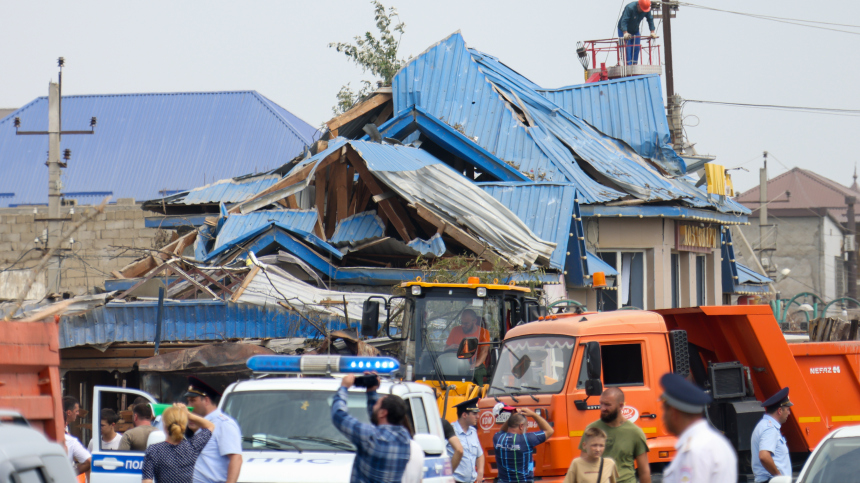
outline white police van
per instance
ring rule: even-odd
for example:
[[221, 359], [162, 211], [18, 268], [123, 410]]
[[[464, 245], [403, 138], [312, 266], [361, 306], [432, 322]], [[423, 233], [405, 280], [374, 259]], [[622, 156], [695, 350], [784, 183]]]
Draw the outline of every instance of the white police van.
[[[236, 382], [228, 387], [222, 397], [219, 408], [238, 422], [243, 436], [243, 463], [239, 478], [239, 483], [286, 483], [349, 482], [355, 450], [351, 442], [334, 427], [331, 418], [331, 406], [335, 392], [342, 385], [339, 377], [307, 377], [306, 374], [361, 372], [369, 368], [381, 372], [393, 372], [397, 367], [397, 360], [375, 357], [315, 356], [254, 356], [247, 365], [259, 375], [256, 379]], [[399, 395], [407, 403], [416, 434], [414, 439], [425, 451], [424, 482], [447, 483], [455, 481], [446, 449], [441, 420], [432, 387], [420, 384], [382, 379], [378, 393]], [[117, 482], [140, 483], [143, 453], [97, 450], [93, 453], [93, 470], [90, 483]], [[365, 390], [360, 387], [349, 390], [348, 412], [362, 422], [369, 422]], [[150, 396], [135, 390], [105, 387], [96, 389], [94, 408], [100, 408], [99, 401], [106, 391], [127, 392], [132, 400], [140, 394], [155, 402]], [[277, 374], [298, 374], [304, 377], [278, 377]], [[327, 362], [322, 366], [318, 365], [321, 357]], [[379, 367], [391, 364], [389, 368]]]

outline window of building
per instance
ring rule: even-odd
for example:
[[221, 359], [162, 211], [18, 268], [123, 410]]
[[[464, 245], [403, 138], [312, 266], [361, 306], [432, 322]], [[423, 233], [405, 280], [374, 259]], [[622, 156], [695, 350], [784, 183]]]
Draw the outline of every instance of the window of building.
[[604, 261], [619, 272], [616, 282], [616, 290], [607, 290], [603, 292], [604, 311], [615, 310], [621, 307], [634, 307], [647, 310], [645, 299], [646, 287], [645, 253], [641, 251], [601, 251], [597, 254]]
[[633, 344], [605, 345], [601, 345], [601, 360], [604, 386], [637, 386], [644, 385], [644, 378], [642, 354], [642, 346], [638, 343]]
[[707, 304], [706, 295], [706, 256], [699, 255], [695, 257], [696, 295], [696, 306], [702, 306]]
[[680, 307], [680, 302], [681, 298], [680, 293], [680, 255], [676, 253], [672, 253], [670, 261], [671, 265], [671, 296], [672, 298], [671, 303], [672, 308], [676, 308]]

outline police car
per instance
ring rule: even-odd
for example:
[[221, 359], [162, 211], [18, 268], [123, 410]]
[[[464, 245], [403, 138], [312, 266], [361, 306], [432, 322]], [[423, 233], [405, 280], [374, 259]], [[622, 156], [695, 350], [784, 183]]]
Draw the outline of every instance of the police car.
[[[394, 372], [399, 366], [395, 359], [377, 357], [316, 356], [254, 356], [247, 363], [256, 375], [255, 379], [236, 382], [229, 386], [222, 396], [219, 408], [238, 422], [243, 438], [243, 463], [238, 483], [280, 483], [349, 482], [356, 447], [331, 423], [331, 405], [336, 391], [341, 385], [340, 374], [373, 370], [382, 374]], [[382, 379], [378, 393], [399, 395], [407, 404], [416, 434], [414, 439], [425, 452], [424, 481], [431, 483], [453, 483], [453, 474], [446, 450], [441, 421], [433, 390], [427, 385]], [[143, 453], [97, 450], [93, 456], [93, 476], [90, 483], [140, 481]], [[348, 412], [360, 421], [369, 422], [365, 390], [360, 387], [349, 390]], [[100, 388], [106, 390], [131, 392], [154, 400], [144, 392], [127, 389]], [[94, 402], [103, 396], [96, 392]], [[110, 474], [111, 479], [99, 479]], [[290, 377], [277, 377], [286, 374]]]

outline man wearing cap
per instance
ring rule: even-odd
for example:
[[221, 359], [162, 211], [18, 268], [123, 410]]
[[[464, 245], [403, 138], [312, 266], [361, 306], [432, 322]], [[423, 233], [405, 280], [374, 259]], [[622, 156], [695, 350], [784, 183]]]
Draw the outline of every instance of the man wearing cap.
[[722, 434], [715, 430], [703, 416], [703, 412], [712, 399], [708, 394], [678, 374], [669, 373], [662, 376], [660, 383], [664, 390], [661, 400], [663, 401], [663, 421], [667, 430], [678, 437], [675, 447], [677, 451], [673, 460], [663, 472], [663, 483], [737, 483], [737, 458], [734, 450], [729, 442]]
[[[533, 456], [536, 451], [536, 446], [540, 445], [553, 435], [554, 430], [545, 419], [530, 409], [506, 407], [498, 403], [493, 412], [497, 415], [499, 409], [513, 412], [493, 438], [493, 443], [498, 470], [499, 481], [503, 483], [526, 482], [534, 482], [534, 465]], [[540, 430], [536, 432], [527, 432], [528, 424], [528, 417], [534, 418]]]
[[191, 376], [189, 380], [189, 386], [185, 395], [189, 407], [194, 407], [192, 412], [212, 422], [215, 426], [211, 437], [200, 454], [194, 466], [193, 483], [236, 483], [242, 464], [242, 437], [240, 429], [236, 421], [219, 410], [217, 405], [222, 394], [198, 378]]
[[[452, 426], [463, 448], [463, 455], [459, 465], [454, 472], [454, 480], [459, 483], [483, 482], [484, 464], [485, 458], [477, 434], [476, 426], [478, 419], [478, 412], [477, 403], [480, 398], [474, 398], [453, 406], [457, 409], [458, 420], [454, 422]], [[448, 443], [447, 450], [449, 457], [453, 456], [454, 448]]]
[[761, 404], [765, 408], [766, 412], [755, 428], [751, 437], [751, 445], [752, 467], [756, 482], [766, 482], [779, 475], [792, 476], [792, 470], [789, 452], [785, 438], [781, 433], [781, 427], [787, 420], [791, 412], [790, 408], [794, 404], [788, 399], [789, 387], [782, 389]]

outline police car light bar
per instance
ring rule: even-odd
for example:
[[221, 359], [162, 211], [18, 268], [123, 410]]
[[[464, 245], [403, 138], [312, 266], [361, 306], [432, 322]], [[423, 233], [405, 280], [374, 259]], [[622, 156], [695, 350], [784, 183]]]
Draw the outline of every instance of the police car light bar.
[[400, 369], [400, 364], [396, 359], [388, 357], [374, 357], [323, 355], [288, 356], [278, 355], [257, 355], [249, 358], [246, 364], [248, 368], [254, 372], [269, 373], [290, 373], [313, 374], [348, 373], [354, 373], [375, 372], [381, 374], [390, 374]]

